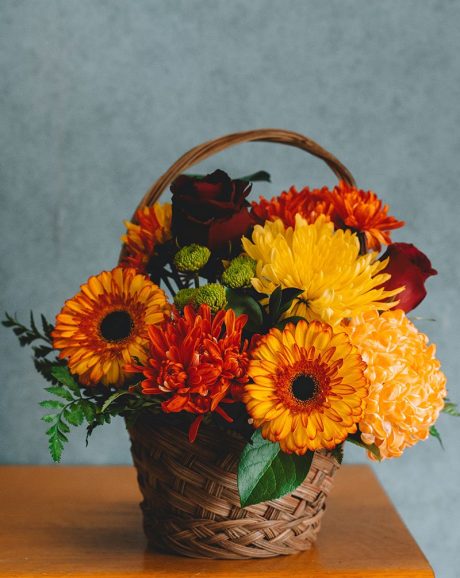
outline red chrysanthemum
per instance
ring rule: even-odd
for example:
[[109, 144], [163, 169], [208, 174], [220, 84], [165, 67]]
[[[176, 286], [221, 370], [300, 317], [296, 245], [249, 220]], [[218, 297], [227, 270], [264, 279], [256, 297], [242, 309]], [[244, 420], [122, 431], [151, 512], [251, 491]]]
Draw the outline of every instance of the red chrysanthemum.
[[189, 437], [192, 442], [195, 438], [200, 424], [205, 414], [215, 411], [228, 421], [233, 421], [219, 405], [225, 403], [231, 403], [240, 398], [244, 386], [248, 381], [247, 371], [249, 362], [247, 352], [247, 342], [242, 340], [242, 330], [247, 320], [245, 314], [237, 317], [233, 310], [219, 311], [213, 317], [209, 305], [203, 305], [196, 311], [190, 306], [186, 306], [181, 316], [176, 310], [171, 320], [159, 327], [149, 327], [149, 336], [151, 341], [149, 358], [145, 366], [132, 367], [131, 370], [143, 373], [145, 378], [141, 384], [143, 393], [147, 395], [163, 395], [162, 410], [166, 413], [185, 411], [198, 416], [190, 428]]
[[371, 191], [364, 191], [353, 187], [342, 181], [333, 190], [330, 196], [333, 207], [332, 219], [337, 228], [348, 228], [364, 234], [367, 248], [379, 251], [382, 245], [390, 245], [391, 239], [389, 231], [402, 227], [405, 223], [387, 214], [389, 205], [382, 205], [382, 201]]
[[295, 227], [295, 214], [299, 214], [310, 223], [314, 223], [319, 215], [325, 215], [328, 221], [331, 219], [333, 208], [330, 197], [330, 191], [326, 188], [309, 190], [308, 186], [299, 191], [293, 186], [287, 191], [283, 192], [269, 201], [260, 196], [260, 202], [252, 202], [252, 213], [260, 223], [267, 220], [274, 221], [277, 217], [281, 219], [286, 227]]

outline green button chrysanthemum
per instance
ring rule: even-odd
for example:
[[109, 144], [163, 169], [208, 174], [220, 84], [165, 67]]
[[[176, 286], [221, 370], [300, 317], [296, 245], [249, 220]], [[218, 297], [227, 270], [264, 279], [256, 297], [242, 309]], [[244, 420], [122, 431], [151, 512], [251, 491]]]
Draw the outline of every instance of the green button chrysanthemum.
[[192, 272], [194, 273], [200, 271], [207, 263], [211, 255], [210, 250], [206, 247], [196, 244], [191, 244], [180, 249], [176, 254], [174, 258], [174, 263], [178, 270], [182, 272]]
[[183, 310], [185, 306], [192, 303], [194, 299], [194, 297], [196, 290], [195, 288], [185, 288], [178, 291], [178, 292], [174, 297], [174, 304], [179, 310]]
[[198, 288], [194, 294], [193, 301], [196, 306], [200, 306], [202, 304], [206, 304], [210, 307], [213, 314], [220, 310], [226, 308], [227, 303], [225, 286], [215, 283], [211, 283]]
[[234, 289], [248, 287], [251, 285], [251, 280], [255, 275], [256, 265], [256, 261], [247, 255], [240, 255], [231, 261], [230, 265], [224, 272], [222, 276], [222, 283], [227, 286]]

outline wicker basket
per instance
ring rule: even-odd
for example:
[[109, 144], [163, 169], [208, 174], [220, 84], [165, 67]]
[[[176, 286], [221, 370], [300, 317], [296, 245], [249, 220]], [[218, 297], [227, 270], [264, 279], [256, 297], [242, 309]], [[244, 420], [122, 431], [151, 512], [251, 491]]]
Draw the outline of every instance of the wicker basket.
[[[209, 425], [202, 425], [197, 441], [191, 445], [184, 431], [163, 421], [159, 424], [152, 415], [146, 414], [141, 416], [129, 430], [133, 460], [137, 469], [140, 488], [144, 499], [141, 505], [143, 511], [145, 532], [151, 547], [190, 557], [231, 559], [263, 558], [294, 553], [309, 549], [315, 541], [325, 508], [325, 502], [338, 464], [329, 452], [316, 452], [310, 471], [305, 482], [291, 494], [279, 499], [244, 508], [240, 507], [236, 476], [237, 466], [244, 442]], [[278, 129], [262, 129], [228, 135], [197, 146], [180, 157], [156, 182], [141, 201], [136, 210], [153, 204], [176, 177], [193, 165], [231, 146], [248, 141], [261, 141], [278, 143], [299, 148], [323, 160], [340, 179], [351, 185], [355, 184], [352, 175], [336, 158], [313, 141], [300, 134]]]
[[141, 504], [145, 533], [151, 547], [190, 557], [238, 559], [247, 558], [263, 558], [294, 553], [309, 549], [315, 542], [325, 508], [325, 502], [338, 464], [330, 454], [317, 452], [306, 481], [291, 494], [279, 499], [244, 508], [240, 507], [236, 475], [238, 460], [245, 442], [210, 426], [202, 425], [197, 443], [189, 443], [186, 431], [156, 423], [152, 415], [140, 417], [130, 431], [132, 456], [137, 472], [139, 485], [144, 499]]

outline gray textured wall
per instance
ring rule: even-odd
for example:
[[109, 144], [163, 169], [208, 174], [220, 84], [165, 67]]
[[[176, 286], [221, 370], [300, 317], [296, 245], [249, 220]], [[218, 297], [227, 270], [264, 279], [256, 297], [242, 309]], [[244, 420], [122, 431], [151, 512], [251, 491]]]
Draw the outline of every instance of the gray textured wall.
[[[292, 128], [316, 139], [348, 165], [361, 185], [375, 190], [391, 205], [393, 214], [407, 221], [407, 226], [393, 238], [413, 242], [428, 253], [440, 274], [429, 281], [429, 296], [417, 315], [437, 318], [436, 323], [419, 322], [436, 343], [450, 382], [451, 396], [460, 401], [458, 339], [459, 232], [460, 84], [460, 3], [451, 1], [389, 0], [268, 1], [74, 0], [0, 0], [0, 104], [1, 108], [0, 157], [2, 208], [1, 307], [25, 317], [30, 309], [54, 316], [65, 298], [72, 296], [88, 276], [115, 264], [122, 224], [151, 182], [188, 148], [204, 140], [231, 131], [270, 126]], [[459, 577], [459, 438], [460, 422], [442, 416], [439, 426], [447, 449], [443, 453], [434, 440], [421, 444], [400, 459], [375, 466], [375, 471], [441, 577]], [[2, 330], [2, 358], [0, 460], [6, 463], [49, 463], [37, 402], [44, 397], [28, 353], [19, 349], [12, 335]], [[291, 184], [334, 184], [334, 178], [320, 162], [292, 149], [251, 143], [206, 162], [202, 169], [226, 168], [232, 174], [244, 174], [263, 167], [273, 174], [272, 186], [257, 186], [256, 193], [275, 194]], [[124, 427], [121, 422], [96, 433], [88, 449], [83, 446], [83, 435], [74, 435], [64, 457], [64, 463], [124, 463], [130, 460]], [[349, 460], [361, 460], [361, 454], [349, 448]]]

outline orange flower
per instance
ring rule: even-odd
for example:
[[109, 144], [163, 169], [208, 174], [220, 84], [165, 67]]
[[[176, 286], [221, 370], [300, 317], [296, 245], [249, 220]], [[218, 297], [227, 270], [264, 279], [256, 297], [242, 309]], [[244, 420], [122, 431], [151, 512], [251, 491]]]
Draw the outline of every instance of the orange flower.
[[68, 300], [57, 317], [53, 333], [54, 347], [60, 350], [59, 358], [67, 358], [70, 371], [79, 376], [80, 383], [90, 386], [100, 383], [105, 385], [122, 386], [126, 378], [125, 365], [135, 357], [142, 361], [147, 358], [148, 346], [148, 338], [147, 329], [150, 325], [163, 322], [169, 313], [169, 307], [164, 292], [146, 277], [133, 269], [126, 269], [119, 267], [109, 272], [105, 271], [96, 276], [90, 277], [87, 283], [81, 286], [81, 291], [74, 297]]
[[175, 312], [172, 320], [159, 327], [150, 327], [149, 334], [151, 344], [149, 358], [145, 366], [132, 366], [130, 371], [143, 373], [145, 378], [141, 384], [144, 395], [163, 395], [162, 410], [167, 413], [184, 411], [198, 415], [190, 428], [189, 435], [191, 442], [195, 439], [200, 424], [205, 414], [215, 411], [228, 421], [233, 421], [219, 405], [223, 403], [231, 403], [240, 397], [243, 385], [248, 382], [247, 371], [248, 364], [247, 343], [242, 343], [242, 330], [247, 320], [245, 314], [237, 318], [233, 310], [220, 310], [213, 318], [209, 305], [203, 305], [196, 311], [190, 306], [185, 306], [183, 315]]
[[310, 190], [307, 186], [298, 192], [293, 185], [288, 192], [282, 192], [280, 196], [274, 198], [268, 201], [261, 196], [259, 203], [252, 202], [252, 212], [260, 222], [280, 218], [286, 227], [295, 227], [295, 214], [300, 214], [309, 223], [314, 223], [319, 215], [326, 215], [328, 222], [332, 214], [333, 207], [331, 203], [330, 194], [327, 188]]
[[[428, 437], [430, 426], [434, 424], [444, 404], [446, 379], [435, 356], [435, 345], [428, 345], [428, 338], [416, 328], [401, 310], [384, 311], [379, 317], [378, 312], [369, 312], [352, 320], [345, 329], [353, 343], [358, 349], [367, 365], [365, 373], [371, 383], [363, 417], [359, 424], [362, 440], [367, 444], [376, 443], [383, 458], [400, 457], [405, 449]], [[374, 460], [372, 454], [368, 453], [369, 457]]]
[[172, 215], [171, 204], [159, 204], [157, 203], [152, 206], [144, 207], [136, 212], [134, 219], [138, 224], [129, 221], [125, 221], [125, 225], [127, 229], [127, 233], [121, 237], [122, 242], [126, 244], [127, 249], [127, 253], [120, 265], [124, 267], [131, 267], [136, 269], [140, 272], [146, 272], [149, 260], [153, 256], [156, 244], [162, 244], [171, 239], [171, 221]]
[[257, 342], [252, 350], [249, 371], [252, 382], [245, 386], [244, 400], [256, 428], [260, 427], [263, 438], [279, 443], [282, 450], [287, 453], [305, 454], [308, 450], [331, 449], [345, 440], [348, 435], [357, 431], [357, 424], [362, 416], [365, 398], [368, 392], [368, 383], [364, 374], [365, 364], [348, 337], [342, 331], [336, 332], [330, 325], [316, 321], [309, 323], [301, 319], [296, 325], [288, 324], [283, 331], [273, 328]]
[[350, 228], [355, 231], [364, 233], [368, 249], [380, 250], [382, 244], [387, 245], [391, 243], [389, 231], [402, 227], [405, 223], [387, 215], [388, 205], [382, 205], [382, 201], [371, 191], [366, 192], [362, 190], [352, 187], [341, 181], [337, 187], [332, 191], [330, 198], [333, 205], [333, 215], [332, 219], [338, 228]]

